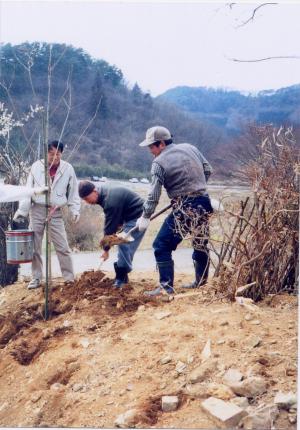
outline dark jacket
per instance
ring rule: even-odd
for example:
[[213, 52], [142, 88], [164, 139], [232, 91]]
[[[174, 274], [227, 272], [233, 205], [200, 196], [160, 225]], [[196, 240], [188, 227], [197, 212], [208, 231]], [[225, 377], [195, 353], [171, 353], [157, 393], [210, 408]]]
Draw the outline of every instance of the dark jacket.
[[119, 227], [123, 225], [126, 222], [139, 218], [142, 214], [144, 201], [138, 194], [123, 186], [103, 184], [99, 185], [97, 183], [96, 189], [99, 193], [98, 203], [103, 209], [105, 216], [104, 235], [110, 235], [116, 233]]

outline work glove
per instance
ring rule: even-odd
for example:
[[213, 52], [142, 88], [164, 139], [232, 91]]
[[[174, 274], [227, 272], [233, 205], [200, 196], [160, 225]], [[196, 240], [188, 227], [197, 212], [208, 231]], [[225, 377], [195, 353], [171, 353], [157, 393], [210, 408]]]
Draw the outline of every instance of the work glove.
[[45, 194], [49, 189], [49, 187], [47, 186], [44, 186], [40, 187], [34, 187], [34, 195], [36, 195]]
[[80, 218], [80, 214], [76, 214], [74, 215], [73, 213], [72, 218], [72, 222], [75, 224], [77, 224]]
[[19, 224], [24, 222], [26, 218], [27, 217], [22, 214], [22, 212], [21, 214], [19, 210], [17, 210], [14, 215], [13, 220], [16, 224]]
[[136, 226], [140, 232], [145, 231], [148, 227], [150, 223], [150, 218], [146, 218], [143, 216], [139, 217], [136, 222]]
[[217, 212], [222, 212], [224, 211], [224, 207], [221, 201], [218, 200], [213, 198], [210, 198], [211, 205], [214, 211]]

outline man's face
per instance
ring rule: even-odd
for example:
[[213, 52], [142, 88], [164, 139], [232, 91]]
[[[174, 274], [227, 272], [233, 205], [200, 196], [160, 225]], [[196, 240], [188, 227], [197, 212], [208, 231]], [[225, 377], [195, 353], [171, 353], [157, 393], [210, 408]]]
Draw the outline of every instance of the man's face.
[[84, 201], [89, 204], [97, 204], [99, 195], [98, 196], [98, 192], [95, 190], [93, 190], [89, 195], [83, 198]]
[[157, 157], [163, 150], [166, 146], [164, 142], [162, 140], [159, 145], [160, 146], [157, 146], [153, 144], [148, 146], [149, 150], [154, 157]]
[[57, 167], [59, 164], [61, 159], [62, 153], [58, 150], [55, 148], [51, 148], [48, 152], [48, 164], [50, 168], [50, 166]]

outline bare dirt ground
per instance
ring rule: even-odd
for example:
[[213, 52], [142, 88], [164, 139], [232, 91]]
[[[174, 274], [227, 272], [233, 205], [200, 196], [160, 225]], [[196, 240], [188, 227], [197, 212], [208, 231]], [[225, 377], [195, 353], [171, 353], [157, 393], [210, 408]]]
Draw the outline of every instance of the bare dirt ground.
[[[0, 289], [0, 426], [19, 427], [113, 427], [117, 416], [133, 408], [141, 411], [135, 427], [158, 428], [194, 428], [213, 429], [218, 427], [200, 408], [201, 401], [211, 395], [227, 400], [234, 396], [222, 386], [224, 373], [230, 368], [237, 368], [245, 377], [250, 374], [262, 376], [268, 385], [266, 392], [250, 400], [250, 409], [262, 404], [272, 403], [277, 391], [296, 392], [297, 370], [297, 297], [285, 295], [274, 296], [259, 304], [257, 309], [251, 312], [238, 304], [217, 300], [211, 287], [207, 286], [196, 296], [178, 298], [170, 302], [144, 297], [143, 290], [155, 288], [157, 276], [155, 272], [136, 273], [132, 275], [130, 284], [121, 292], [114, 290], [110, 281], [103, 272], [87, 272], [73, 285], [67, 286], [55, 279], [50, 301], [51, 319], [43, 321], [43, 290], [28, 291], [24, 282]], [[205, 381], [193, 385], [189, 392], [189, 375], [201, 362], [201, 352], [209, 339], [211, 343], [211, 356], [208, 360], [216, 362], [215, 370], [206, 376]], [[178, 395], [180, 400], [179, 408], [173, 412], [161, 412], [161, 399], [162, 395]], [[288, 412], [281, 411], [274, 428], [297, 428], [288, 419]], [[191, 275], [177, 274], [177, 282], [191, 281]]]

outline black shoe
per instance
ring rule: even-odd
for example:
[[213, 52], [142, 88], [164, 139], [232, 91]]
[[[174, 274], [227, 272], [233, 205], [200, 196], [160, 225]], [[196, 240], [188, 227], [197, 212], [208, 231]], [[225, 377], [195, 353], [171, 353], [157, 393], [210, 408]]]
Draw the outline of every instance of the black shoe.
[[117, 288], [121, 288], [129, 282], [128, 276], [128, 272], [126, 268], [119, 267], [117, 264], [117, 262], [115, 262], [114, 264], [115, 274], [116, 272], [116, 277], [114, 281], [113, 286]]

